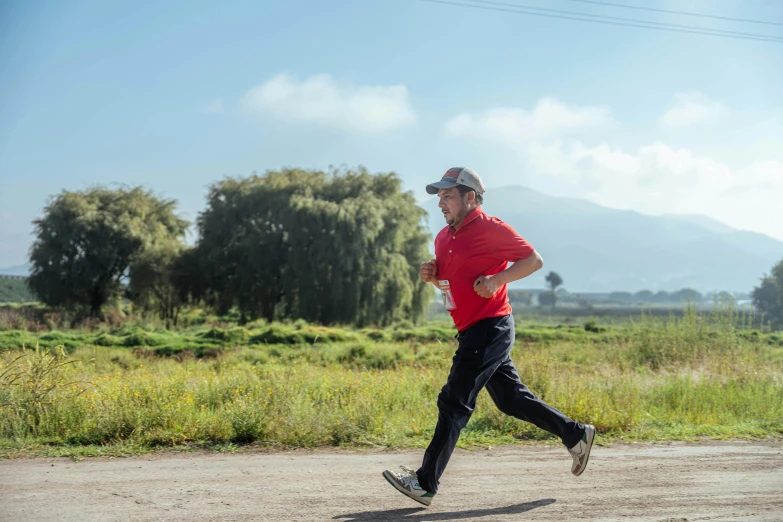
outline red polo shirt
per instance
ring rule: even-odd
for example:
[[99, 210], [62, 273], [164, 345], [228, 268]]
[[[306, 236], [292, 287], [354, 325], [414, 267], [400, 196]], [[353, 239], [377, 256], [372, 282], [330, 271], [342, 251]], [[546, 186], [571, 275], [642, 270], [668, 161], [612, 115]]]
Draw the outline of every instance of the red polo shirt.
[[486, 215], [479, 206], [471, 212], [456, 230], [451, 226], [446, 227], [435, 237], [435, 248], [437, 271], [437, 278], [442, 289], [447, 286], [451, 294], [444, 300], [457, 328], [461, 332], [481, 319], [509, 315], [512, 310], [508, 300], [507, 285], [502, 285], [490, 299], [479, 296], [474, 290], [473, 283], [480, 276], [497, 274], [507, 268], [508, 263], [527, 258], [534, 252], [534, 248], [529, 244], [510, 226], [499, 219]]

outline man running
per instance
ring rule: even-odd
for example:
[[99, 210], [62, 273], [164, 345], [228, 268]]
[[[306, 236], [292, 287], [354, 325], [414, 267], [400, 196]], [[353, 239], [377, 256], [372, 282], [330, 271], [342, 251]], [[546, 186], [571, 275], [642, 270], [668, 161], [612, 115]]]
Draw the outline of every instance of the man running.
[[515, 340], [513, 316], [508, 297], [507, 284], [533, 274], [543, 266], [543, 259], [512, 227], [497, 218], [486, 215], [481, 208], [485, 189], [481, 178], [470, 168], [452, 168], [437, 182], [427, 185], [427, 193], [439, 195], [439, 206], [448, 225], [435, 238], [435, 260], [422, 264], [420, 271], [421, 280], [435, 285], [441, 292], [444, 304], [449, 311], [457, 329], [458, 345], [447, 381], [437, 399], [439, 415], [434, 434], [418, 471], [401, 465], [401, 472], [384, 471], [382, 476], [398, 490], [422, 504], [429, 506], [438, 489], [439, 482], [463, 429], [474, 411], [477, 396], [485, 385], [493, 402], [503, 413], [531, 423], [559, 437], [573, 458], [572, 473], [578, 477], [586, 467], [595, 434], [594, 426], [575, 422], [534, 395], [521, 381], [510, 355]]

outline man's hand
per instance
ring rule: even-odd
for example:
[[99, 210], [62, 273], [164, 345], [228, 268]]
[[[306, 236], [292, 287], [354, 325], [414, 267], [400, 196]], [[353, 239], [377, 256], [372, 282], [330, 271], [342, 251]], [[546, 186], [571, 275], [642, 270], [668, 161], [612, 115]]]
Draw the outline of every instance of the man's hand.
[[429, 283], [436, 283], [437, 268], [436, 263], [433, 258], [430, 262], [422, 264], [420, 270], [420, 278], [422, 282]]
[[479, 276], [474, 282], [474, 291], [480, 296], [486, 298], [491, 298], [497, 291], [500, 285], [492, 276]]

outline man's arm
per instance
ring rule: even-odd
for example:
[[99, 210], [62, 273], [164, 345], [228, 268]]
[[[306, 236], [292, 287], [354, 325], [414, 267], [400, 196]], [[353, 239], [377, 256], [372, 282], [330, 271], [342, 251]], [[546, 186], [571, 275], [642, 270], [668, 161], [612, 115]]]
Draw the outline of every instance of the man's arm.
[[480, 276], [474, 283], [474, 290], [482, 297], [489, 298], [493, 296], [501, 286], [527, 277], [543, 267], [543, 260], [539, 253], [534, 250], [532, 254], [526, 258], [518, 260], [505, 270], [492, 276]]
[[491, 277], [497, 281], [498, 287], [527, 277], [543, 267], [543, 259], [537, 251], [533, 251], [531, 255], [524, 259], [518, 260], [505, 270]]

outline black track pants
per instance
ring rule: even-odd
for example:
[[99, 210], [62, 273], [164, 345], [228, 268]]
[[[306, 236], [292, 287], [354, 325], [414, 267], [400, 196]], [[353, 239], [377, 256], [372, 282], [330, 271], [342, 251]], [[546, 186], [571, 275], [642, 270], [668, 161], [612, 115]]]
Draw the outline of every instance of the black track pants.
[[566, 447], [570, 448], [578, 443], [584, 432], [584, 425], [576, 422], [538, 398], [522, 383], [510, 355], [515, 338], [513, 316], [484, 319], [458, 334], [459, 343], [448, 378], [438, 397], [439, 416], [432, 440], [425, 453], [422, 465], [417, 472], [420, 486], [430, 492], [436, 493], [442, 475], [452, 454], [462, 430], [468, 422], [474, 410], [477, 396], [485, 385], [490, 396], [499, 410], [506, 414], [531, 423], [559, 437]]

